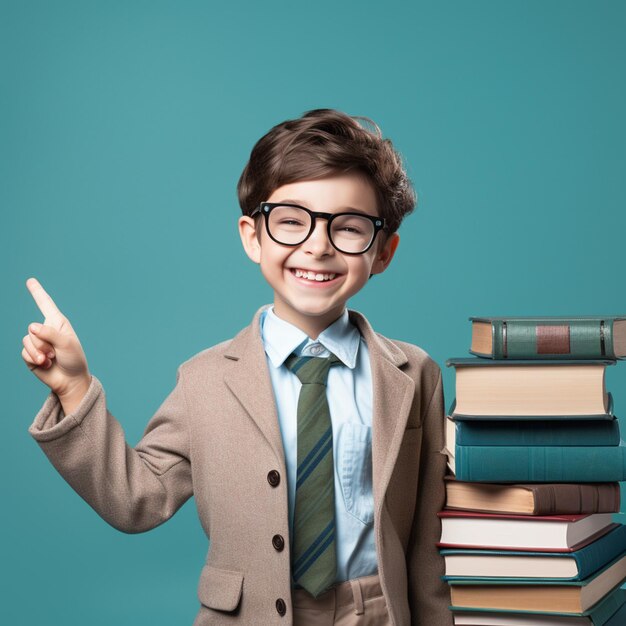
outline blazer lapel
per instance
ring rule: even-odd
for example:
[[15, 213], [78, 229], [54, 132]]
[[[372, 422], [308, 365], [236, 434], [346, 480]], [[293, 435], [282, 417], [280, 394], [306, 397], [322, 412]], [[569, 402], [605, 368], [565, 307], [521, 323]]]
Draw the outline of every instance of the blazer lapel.
[[350, 311], [350, 319], [357, 325], [367, 344], [370, 355], [372, 377], [373, 407], [372, 425], [373, 429], [372, 444], [372, 461], [374, 504], [376, 517], [380, 519], [380, 510], [398, 455], [415, 392], [415, 382], [399, 368], [407, 362], [407, 357], [395, 344], [377, 335], [364, 317], [355, 311]]
[[[373, 431], [372, 456], [373, 486], [375, 511], [378, 516], [396, 462], [410, 410], [414, 399], [415, 385], [412, 379], [399, 368], [407, 363], [407, 357], [395, 344], [377, 335], [364, 317], [355, 311], [349, 310], [350, 319], [356, 325], [366, 341], [370, 355], [372, 377], [373, 409], [372, 423]], [[260, 331], [260, 314], [267, 307], [262, 307], [255, 315], [251, 324], [234, 337], [224, 354], [228, 364], [224, 376], [225, 383], [255, 423], [272, 448], [280, 464], [284, 466], [284, 454], [275, 401]]]
[[266, 305], [257, 311], [250, 325], [233, 338], [224, 355], [228, 361], [223, 380], [248, 413], [272, 448], [280, 464], [284, 466], [284, 454], [275, 400], [260, 331], [260, 316]]

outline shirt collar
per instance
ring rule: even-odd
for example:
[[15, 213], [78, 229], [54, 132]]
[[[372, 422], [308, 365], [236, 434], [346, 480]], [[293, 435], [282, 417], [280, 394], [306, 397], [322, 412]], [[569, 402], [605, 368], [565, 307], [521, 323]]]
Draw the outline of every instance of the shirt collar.
[[343, 364], [353, 370], [356, 365], [356, 361], [360, 340], [360, 334], [357, 328], [350, 322], [347, 308], [338, 319], [329, 326], [314, 340], [292, 324], [278, 317], [274, 312], [273, 306], [262, 312], [260, 323], [261, 327], [261, 333], [265, 350], [273, 366], [277, 368], [281, 366], [287, 357], [294, 352], [299, 355], [311, 344], [318, 343], [339, 358]]

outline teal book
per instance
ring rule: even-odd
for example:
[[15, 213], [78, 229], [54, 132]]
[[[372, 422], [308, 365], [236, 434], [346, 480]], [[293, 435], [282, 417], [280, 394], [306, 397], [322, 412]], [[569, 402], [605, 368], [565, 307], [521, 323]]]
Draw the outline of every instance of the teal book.
[[524, 579], [536, 578], [538, 572], [542, 572], [543, 578], [554, 580], [581, 580], [590, 576], [605, 566], [626, 551], [626, 526], [620, 525], [598, 539], [573, 552], [555, 552], [445, 548], [439, 551], [444, 558], [446, 575], [442, 576], [442, 580], [451, 581], [470, 578], [484, 581], [496, 577], [502, 581], [517, 582]]
[[497, 446], [617, 446], [621, 440], [618, 419], [596, 420], [526, 420], [512, 419], [502, 420], [490, 419], [454, 420], [448, 416], [446, 423], [446, 441], [454, 440], [458, 445]]
[[521, 483], [545, 482], [552, 483], [618, 482], [626, 480], [626, 442], [620, 441], [620, 446], [466, 446], [456, 445], [453, 450], [443, 450], [448, 456], [448, 463], [457, 480], [471, 482]]
[[530, 610], [526, 611], [500, 611], [489, 609], [477, 609], [467, 608], [460, 610], [450, 606], [454, 611], [455, 625], [490, 624], [501, 622], [515, 626], [582, 626], [626, 626], [626, 590], [618, 588], [600, 600], [597, 604], [586, 611], [578, 613], [547, 613]]
[[626, 605], [623, 605], [609, 620], [608, 622], [605, 622], [605, 626], [622, 626], [626, 625]]
[[596, 359], [604, 358], [619, 359], [626, 357], [626, 316], [575, 316], [571, 317], [469, 317], [472, 324], [472, 337], [470, 353], [477, 356], [495, 359]]

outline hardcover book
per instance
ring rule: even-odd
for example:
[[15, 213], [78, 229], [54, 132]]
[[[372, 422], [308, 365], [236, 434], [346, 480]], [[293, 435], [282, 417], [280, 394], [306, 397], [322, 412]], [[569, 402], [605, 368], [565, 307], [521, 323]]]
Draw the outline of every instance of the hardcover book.
[[624, 358], [626, 354], [626, 316], [592, 316], [590, 317], [471, 317], [472, 327], [472, 339], [470, 353], [483, 357], [495, 359], [571, 359]]
[[626, 590], [617, 588], [605, 596], [597, 603], [588, 610], [578, 613], [540, 613], [532, 609], [521, 611], [499, 611], [491, 609], [475, 609], [469, 608], [453, 611], [454, 623], [460, 626], [624, 626], [626, 622]]
[[620, 525], [613, 523], [611, 513], [581, 515], [523, 516], [444, 510], [437, 513], [441, 520], [441, 537], [438, 547], [446, 547], [491, 549], [511, 549], [523, 551], [570, 552], [578, 550]]
[[462, 445], [503, 446], [617, 446], [621, 440], [618, 419], [588, 420], [577, 419], [569, 420], [559, 420], [549, 419], [545, 420], [495, 419], [482, 420], [478, 419], [466, 420], [456, 420], [449, 416], [446, 420], [446, 439], [448, 448], [455, 443]]
[[617, 482], [626, 480], [626, 444], [622, 441], [619, 446], [591, 446], [587, 447], [573, 446], [461, 446], [457, 444], [453, 450], [444, 449], [444, 453], [448, 456], [448, 465], [458, 480], [472, 482], [526, 483], [539, 482], [555, 483], [560, 482], [576, 483], [591, 482]]
[[620, 511], [620, 488], [618, 482], [604, 483], [555, 483], [511, 484], [477, 483], [460, 481], [448, 476], [445, 481], [446, 493], [446, 508], [487, 512], [532, 515], [576, 514], [609, 512], [616, 513]]
[[486, 419], [490, 417], [498, 419], [560, 419], [613, 419], [609, 395], [605, 388], [605, 368], [616, 363], [612, 360], [562, 361], [497, 361], [474, 358], [462, 359], [449, 359], [445, 364], [456, 369], [456, 402], [450, 413], [454, 419]]
[[465, 626], [624, 626], [626, 621], [614, 621], [620, 617], [626, 617], [624, 613], [626, 609], [626, 590], [618, 587], [604, 596], [601, 600], [585, 611], [578, 613], [539, 613], [532, 609], [521, 611], [501, 611], [479, 608], [475, 609], [469, 608], [453, 612], [454, 623]]

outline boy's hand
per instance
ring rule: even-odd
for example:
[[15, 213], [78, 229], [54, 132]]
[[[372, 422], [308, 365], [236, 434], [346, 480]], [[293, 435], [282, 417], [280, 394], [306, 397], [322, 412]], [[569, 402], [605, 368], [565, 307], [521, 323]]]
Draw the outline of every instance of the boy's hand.
[[23, 339], [22, 358], [31, 371], [58, 396], [64, 406], [69, 405], [76, 406], [89, 387], [91, 378], [82, 346], [68, 319], [63, 315], [49, 295], [35, 278], [28, 278], [26, 285], [45, 319], [43, 323], [30, 323], [28, 333]]

